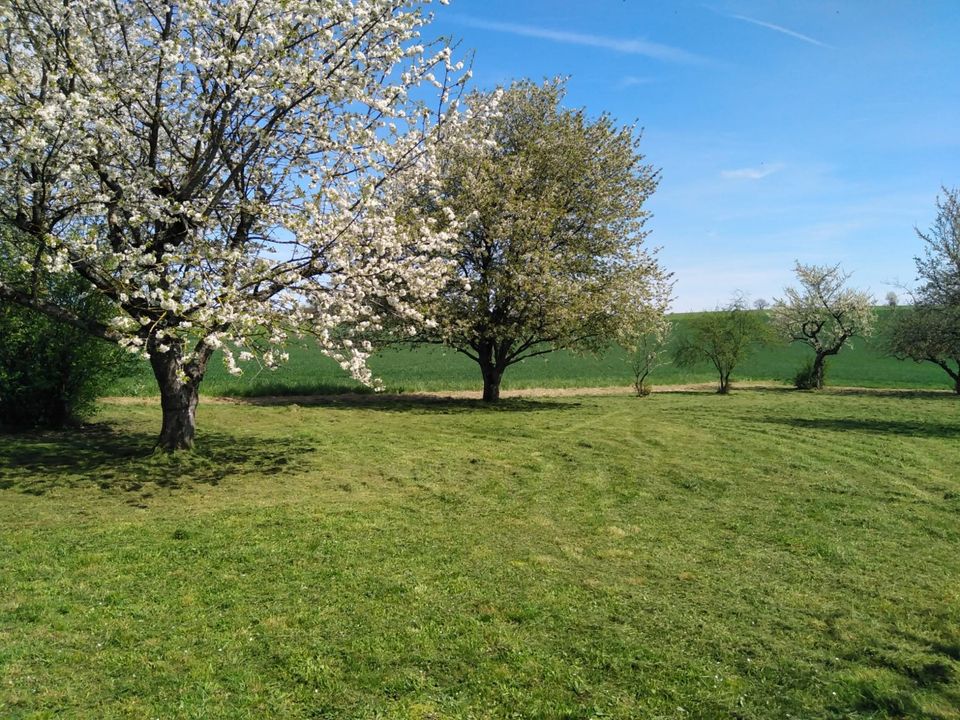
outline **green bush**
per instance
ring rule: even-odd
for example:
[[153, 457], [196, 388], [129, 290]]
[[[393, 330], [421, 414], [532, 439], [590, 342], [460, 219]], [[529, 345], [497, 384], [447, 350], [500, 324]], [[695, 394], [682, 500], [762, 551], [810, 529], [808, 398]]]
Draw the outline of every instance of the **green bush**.
[[[793, 379], [793, 383], [796, 388], [802, 390], [808, 390], [817, 389], [817, 382], [816, 375], [814, 371], [814, 360], [810, 359], [798, 370]], [[824, 367], [824, 376], [826, 373], [826, 367]]]
[[[0, 427], [6, 430], [24, 430], [38, 428], [59, 428], [90, 413], [93, 409], [95, 399], [118, 377], [132, 369], [133, 357], [113, 344], [91, 336], [84, 331], [31, 310], [6, 302], [0, 302]], [[112, 308], [100, 298], [85, 292], [86, 288], [81, 278], [74, 276], [48, 278], [44, 284], [46, 293], [62, 307], [67, 307], [80, 317], [105, 320], [113, 313]]]

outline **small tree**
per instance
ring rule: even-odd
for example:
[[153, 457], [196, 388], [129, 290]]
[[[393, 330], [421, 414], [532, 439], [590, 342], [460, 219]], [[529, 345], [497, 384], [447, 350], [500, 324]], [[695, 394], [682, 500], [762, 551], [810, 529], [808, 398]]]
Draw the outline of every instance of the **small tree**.
[[908, 359], [918, 362], [930, 362], [943, 369], [951, 379], [954, 391], [960, 395], [960, 307], [930, 307], [921, 305], [899, 310], [892, 319], [887, 329], [887, 343], [890, 353], [901, 360]]
[[[620, 329], [663, 314], [669, 298], [670, 279], [644, 245], [645, 202], [656, 189], [658, 175], [638, 151], [639, 138], [633, 127], [617, 127], [607, 114], [590, 120], [582, 110], [563, 109], [564, 83], [521, 81], [490, 94], [476, 93], [466, 99], [470, 114], [459, 136], [447, 137], [441, 153], [440, 196], [461, 220], [454, 243], [457, 272], [436, 301], [423, 306], [422, 315], [436, 319], [436, 326], [424, 329], [417, 340], [447, 344], [480, 365], [484, 401], [498, 401], [502, 376], [510, 366], [527, 358], [565, 348], [581, 351], [602, 351], [619, 338]], [[442, 223], [445, 218], [430, 198], [414, 198], [419, 208]]]
[[674, 351], [674, 362], [681, 367], [694, 367], [709, 361], [718, 373], [719, 380], [718, 393], [727, 394], [730, 389], [730, 377], [734, 369], [759, 345], [766, 341], [768, 333], [767, 326], [760, 314], [748, 310], [743, 299], [735, 298], [725, 307], [714, 312], [700, 314], [689, 321], [689, 334], [681, 339]]
[[757, 311], [765, 311], [769, 307], [769, 303], [766, 299], [762, 298], [758, 298], [754, 301], [753, 306]]
[[891, 308], [896, 308], [899, 303], [899, 299], [897, 294], [893, 291], [890, 291], [886, 294], [885, 299], [886, 305]]
[[773, 325], [781, 335], [790, 341], [806, 344], [814, 350], [814, 358], [808, 373], [801, 373], [809, 378], [800, 382], [814, 389], [821, 389], [824, 384], [826, 358], [836, 355], [855, 336], [868, 336], [872, 330], [873, 322], [872, 298], [869, 293], [844, 287], [850, 275], [842, 272], [839, 266], [803, 265], [797, 261], [795, 271], [800, 288], [786, 288], [784, 298], [775, 300], [772, 310]]
[[671, 331], [671, 323], [661, 316], [652, 322], [633, 329], [625, 335], [621, 341], [621, 345], [627, 353], [627, 359], [633, 378], [633, 386], [637, 397], [643, 397], [650, 394], [650, 388], [646, 381], [648, 377], [655, 369], [668, 363], [663, 357]]

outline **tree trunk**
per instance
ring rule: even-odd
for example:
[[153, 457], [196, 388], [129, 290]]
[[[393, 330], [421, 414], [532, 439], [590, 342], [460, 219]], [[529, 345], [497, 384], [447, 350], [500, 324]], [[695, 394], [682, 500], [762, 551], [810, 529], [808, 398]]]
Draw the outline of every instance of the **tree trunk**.
[[729, 373], [725, 374], [721, 372], [720, 377], [720, 383], [718, 391], [719, 394], [729, 394]]
[[500, 387], [503, 371], [492, 364], [485, 364], [481, 366], [483, 378], [483, 402], [498, 402], [500, 397]]
[[165, 352], [153, 349], [150, 354], [150, 360], [160, 390], [162, 414], [162, 426], [157, 445], [160, 449], [170, 452], [192, 449], [194, 443], [199, 386], [203, 376], [209, 353], [185, 365], [182, 361], [182, 348], [173, 348]]
[[949, 362], [933, 356], [924, 358], [935, 364], [945, 371], [954, 383], [954, 393], [960, 396], [960, 358], [954, 360], [959, 368], [955, 373], [948, 363]]
[[825, 374], [825, 366], [827, 355], [817, 352], [814, 361], [812, 369], [813, 381], [814, 388], [818, 390], [822, 390], [824, 386]]
[[960, 361], [957, 361], [958, 368], [958, 372], [953, 372], [951, 368], [944, 363], [942, 367], [946, 370], [949, 375], [954, 382], [954, 390], [955, 394], [960, 395]]

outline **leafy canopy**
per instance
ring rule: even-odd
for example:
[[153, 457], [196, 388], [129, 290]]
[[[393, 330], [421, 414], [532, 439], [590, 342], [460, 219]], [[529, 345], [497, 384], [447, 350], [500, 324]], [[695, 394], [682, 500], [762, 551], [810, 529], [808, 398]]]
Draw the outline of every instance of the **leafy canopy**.
[[[176, 364], [197, 380], [212, 350], [222, 347], [230, 371], [240, 372], [236, 361], [259, 354], [268, 366], [277, 363], [288, 330], [309, 328], [324, 348], [359, 378], [366, 379], [364, 346], [341, 344], [332, 329], [377, 324], [383, 307], [411, 322], [420, 319], [410, 299], [431, 295], [442, 280], [444, 235], [428, 223], [397, 215], [396, 207], [408, 184], [430, 185], [432, 127], [443, 120], [459, 68], [446, 47], [424, 47], [418, 36], [429, 19], [414, 0], [190, 0], [160, 4], [137, 0], [38, 0], [28, 3], [0, 1], [0, 220], [21, 230], [18, 264], [77, 273], [119, 310], [110, 324], [87, 322], [85, 328], [135, 351]], [[40, 297], [2, 277], [0, 296], [57, 314], [56, 297]], [[440, 100], [429, 108], [413, 98], [423, 84], [436, 84]]]
[[835, 354], [855, 336], [867, 336], [872, 332], [874, 317], [871, 295], [867, 292], [845, 287], [850, 275], [836, 266], [805, 265], [797, 262], [794, 269], [800, 286], [785, 288], [784, 297], [775, 299], [771, 314], [773, 326], [785, 339], [809, 345], [818, 353]]
[[500, 370], [527, 357], [561, 348], [598, 351], [617, 339], [625, 328], [652, 323], [664, 313], [669, 300], [670, 278], [644, 244], [648, 214], [645, 204], [657, 186], [658, 173], [643, 160], [635, 127], [618, 127], [607, 114], [591, 120], [583, 110], [563, 108], [564, 83], [556, 80], [538, 84], [523, 80], [491, 93], [475, 93], [466, 98], [470, 113], [456, 137], [448, 138], [441, 152], [440, 198], [462, 222], [454, 238], [456, 275], [424, 312], [438, 323], [426, 335], [429, 340], [446, 343], [479, 362]]

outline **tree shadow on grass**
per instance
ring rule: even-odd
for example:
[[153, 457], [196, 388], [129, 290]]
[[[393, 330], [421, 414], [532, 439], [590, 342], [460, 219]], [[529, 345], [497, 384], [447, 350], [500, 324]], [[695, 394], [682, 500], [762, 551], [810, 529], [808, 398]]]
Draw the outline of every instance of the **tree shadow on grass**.
[[942, 400], [959, 397], [948, 389], [889, 388], [851, 387], [827, 387], [821, 390], [797, 390], [793, 388], [787, 388], [791, 391], [806, 394], [819, 394], [839, 396], [876, 397], [887, 398], [920, 399], [938, 399]]
[[[887, 388], [828, 386], [820, 390], [799, 390], [791, 384], [768, 383], [748, 381], [741, 385], [731, 380], [730, 395], [747, 394], [791, 394], [828, 397], [841, 396], [917, 399], [937, 399], [960, 398], [960, 396], [948, 389], [920, 388]], [[654, 390], [655, 394], [674, 395], [719, 395], [716, 382], [676, 386], [666, 385]]]
[[96, 423], [56, 432], [42, 432], [3, 436], [0, 446], [0, 490], [10, 490], [39, 495], [58, 487], [96, 486], [105, 491], [139, 492], [152, 485], [172, 489], [199, 484], [216, 485], [230, 476], [252, 473], [262, 476], [279, 474], [296, 465], [298, 457], [317, 449], [303, 442], [268, 442], [218, 433], [201, 432], [193, 452], [172, 454], [155, 451], [156, 435], [123, 431], [109, 424]]
[[423, 394], [339, 394], [335, 395], [317, 395], [254, 397], [236, 398], [235, 403], [259, 406], [278, 406], [293, 405], [339, 409], [369, 409], [394, 412], [435, 413], [442, 414], [484, 412], [526, 412], [571, 410], [581, 406], [581, 402], [566, 400], [538, 400], [527, 398], [504, 398], [495, 403], [488, 403], [479, 399]]
[[[876, 434], [938, 438], [949, 438], [960, 437], [960, 425], [937, 422], [927, 422], [904, 420], [889, 420], [870, 418], [804, 418], [768, 416], [759, 420], [763, 422], [782, 425], [800, 429], [825, 430], [842, 432], [849, 431]], [[756, 417], [743, 419], [757, 421]]]

